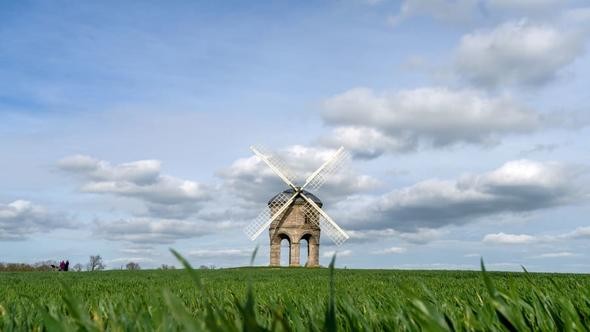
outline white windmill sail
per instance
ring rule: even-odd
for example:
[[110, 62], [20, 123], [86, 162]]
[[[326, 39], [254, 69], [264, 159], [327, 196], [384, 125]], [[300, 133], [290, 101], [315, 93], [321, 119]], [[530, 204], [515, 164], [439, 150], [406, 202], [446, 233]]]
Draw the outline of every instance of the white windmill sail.
[[337, 172], [343, 165], [346, 160], [347, 160], [348, 154], [341, 146], [330, 158], [313, 173], [307, 178], [305, 183], [301, 188], [309, 188], [308, 190], [314, 191], [319, 189], [326, 181], [329, 175]]
[[300, 193], [301, 197], [302, 197], [306, 200], [306, 204], [304, 207], [304, 212], [310, 221], [317, 222], [317, 224], [323, 233], [327, 235], [335, 244], [339, 246], [349, 238], [349, 235], [344, 232], [313, 200], [309, 198], [304, 194]]
[[[262, 232], [272, 224], [272, 222], [281, 217], [295, 199], [298, 194], [288, 195], [281, 192], [276, 199], [269, 203], [269, 206], [263, 209], [262, 211], [253, 222], [246, 226], [244, 230], [246, 234], [251, 240], [255, 240]], [[272, 211], [277, 211], [273, 216]]]

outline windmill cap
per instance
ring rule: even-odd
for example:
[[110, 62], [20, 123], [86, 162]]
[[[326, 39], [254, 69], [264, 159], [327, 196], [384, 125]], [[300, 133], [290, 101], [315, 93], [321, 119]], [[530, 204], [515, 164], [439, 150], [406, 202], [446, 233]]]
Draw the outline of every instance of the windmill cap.
[[[288, 200], [295, 192], [292, 188], [287, 189], [283, 191], [284, 192], [279, 193], [273, 197], [268, 201], [268, 205], [274, 203]], [[320, 207], [322, 207], [323, 203], [322, 202], [318, 197], [311, 193], [305, 190], [302, 190], [303, 195], [304, 194], [315, 203]], [[303, 202], [303, 198], [299, 197], [298, 196], [295, 200], [296, 203]], [[288, 195], [288, 198], [285, 197], [280, 194], [284, 194]]]

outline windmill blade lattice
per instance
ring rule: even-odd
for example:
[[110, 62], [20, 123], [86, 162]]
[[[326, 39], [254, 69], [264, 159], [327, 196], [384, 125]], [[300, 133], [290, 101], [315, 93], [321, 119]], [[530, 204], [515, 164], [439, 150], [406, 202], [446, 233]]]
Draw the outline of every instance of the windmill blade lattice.
[[306, 221], [310, 222], [320, 227], [322, 233], [327, 235], [338, 247], [343, 243], [350, 237], [346, 234], [336, 227], [313, 207], [310, 203], [306, 203], [302, 208]]
[[287, 179], [293, 183], [297, 180], [297, 174], [291, 170], [283, 159], [274, 154], [269, 150], [262, 146], [252, 146], [257, 150], [265, 156], [271, 164], [281, 172]]
[[[294, 195], [290, 195], [283, 193], [281, 193], [276, 197], [272, 200], [268, 206], [264, 208], [261, 212], [250, 224], [245, 227], [244, 232], [251, 240], [255, 240], [261, 232], [269, 226], [274, 220], [271, 220], [274, 214], [281, 210], [285, 205], [289, 205], [294, 197]], [[275, 218], [280, 220], [284, 215], [286, 208], [282, 213]]]
[[306, 182], [304, 186], [305, 190], [315, 191], [319, 189], [327, 180], [330, 175], [335, 173], [344, 166], [349, 159], [351, 155], [342, 148], [337, 151], [317, 173], [312, 175]]

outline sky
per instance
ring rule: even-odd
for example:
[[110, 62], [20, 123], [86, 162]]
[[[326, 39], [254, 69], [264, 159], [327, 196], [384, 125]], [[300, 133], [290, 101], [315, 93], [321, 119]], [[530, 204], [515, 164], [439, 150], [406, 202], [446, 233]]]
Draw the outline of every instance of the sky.
[[266, 232], [252, 243], [242, 231], [266, 206], [267, 200], [287, 187], [248, 149], [250, 145], [263, 146], [281, 159], [302, 180], [324, 162], [339, 146], [344, 146], [351, 158], [317, 193], [326, 211], [351, 237], [342, 246], [335, 246], [326, 235], [321, 237], [320, 264], [327, 265], [336, 252], [338, 267], [398, 269], [478, 269], [482, 256], [489, 270], [571, 272], [590, 273], [590, 118], [588, 86], [590, 75], [590, 8], [585, 0], [343, 0], [335, 1], [167, 1], [36, 1], [0, 2], [0, 262], [32, 262], [67, 259], [85, 265], [90, 255], [100, 254], [109, 269], [120, 268], [132, 260], [147, 268], [178, 264], [168, 249], [175, 248], [194, 265], [245, 266], [256, 246], [260, 247], [254, 265], [269, 264], [269, 240]]

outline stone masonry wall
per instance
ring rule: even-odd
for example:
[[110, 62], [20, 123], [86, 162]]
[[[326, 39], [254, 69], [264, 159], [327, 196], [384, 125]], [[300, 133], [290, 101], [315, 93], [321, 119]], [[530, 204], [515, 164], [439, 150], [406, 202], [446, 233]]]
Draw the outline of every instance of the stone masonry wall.
[[[290, 246], [290, 253], [289, 266], [300, 266], [300, 243], [303, 239], [308, 241], [308, 253], [302, 253], [309, 255], [306, 266], [311, 267], [315, 267], [319, 266], [319, 249], [320, 229], [318, 225], [319, 219], [318, 215], [306, 217], [304, 209], [306, 203], [301, 199], [296, 199], [292, 206], [287, 210], [282, 218], [279, 218], [270, 225], [269, 232], [271, 249], [270, 252], [270, 266], [280, 266], [280, 256], [281, 252], [280, 247], [281, 240], [288, 239]], [[315, 218], [315, 223], [308, 218]], [[272, 214], [277, 211], [271, 211]]]

